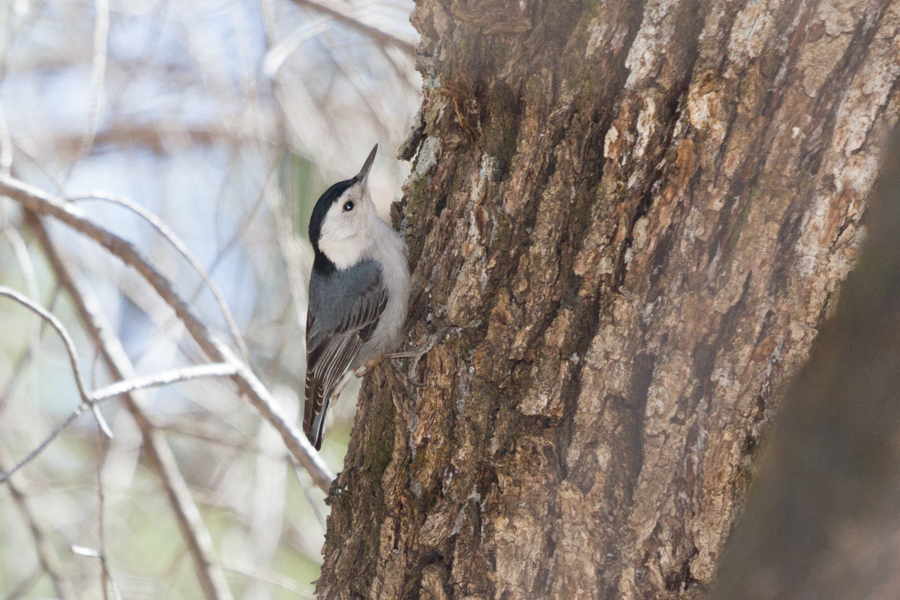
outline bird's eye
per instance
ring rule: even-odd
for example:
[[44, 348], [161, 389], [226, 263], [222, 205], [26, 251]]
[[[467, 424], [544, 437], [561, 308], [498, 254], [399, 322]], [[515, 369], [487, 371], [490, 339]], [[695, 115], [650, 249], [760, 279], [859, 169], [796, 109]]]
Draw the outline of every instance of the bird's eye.
[[344, 205], [343, 207], [344, 211], [351, 211], [354, 207], [354, 203], [351, 201], [347, 201]]

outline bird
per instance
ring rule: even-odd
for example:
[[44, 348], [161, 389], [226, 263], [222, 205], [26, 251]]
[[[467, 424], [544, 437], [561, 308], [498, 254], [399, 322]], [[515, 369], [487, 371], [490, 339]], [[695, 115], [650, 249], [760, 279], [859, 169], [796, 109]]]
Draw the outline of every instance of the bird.
[[407, 316], [410, 282], [406, 245], [398, 232], [379, 217], [368, 187], [368, 177], [378, 149], [377, 143], [356, 176], [334, 184], [321, 195], [312, 211], [308, 232], [314, 252], [314, 261], [310, 277], [306, 331], [306, 360], [304, 432], [317, 451], [321, 449], [326, 413], [351, 378], [363, 368], [368, 367], [398, 345]]

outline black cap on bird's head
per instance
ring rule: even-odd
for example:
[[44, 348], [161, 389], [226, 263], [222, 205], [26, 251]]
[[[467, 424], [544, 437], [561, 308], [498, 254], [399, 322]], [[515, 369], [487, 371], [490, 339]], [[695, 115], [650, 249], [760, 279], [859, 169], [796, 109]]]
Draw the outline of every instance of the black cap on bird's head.
[[321, 195], [314, 208], [310, 219], [308, 232], [310, 242], [318, 254], [318, 243], [321, 233], [322, 224], [331, 206], [352, 186], [359, 182], [364, 188], [379, 145], [376, 144], [371, 151], [358, 174], [351, 178], [334, 184]]

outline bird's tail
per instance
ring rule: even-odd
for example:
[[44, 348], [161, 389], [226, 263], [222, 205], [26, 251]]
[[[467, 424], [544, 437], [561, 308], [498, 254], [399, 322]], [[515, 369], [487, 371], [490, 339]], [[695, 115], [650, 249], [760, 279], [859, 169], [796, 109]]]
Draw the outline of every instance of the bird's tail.
[[319, 411], [314, 416], [311, 423], [304, 425], [305, 434], [317, 451], [320, 450], [324, 435], [324, 426], [325, 418], [330, 402], [330, 395], [324, 399]]
[[338, 397], [356, 372], [350, 369], [332, 390], [328, 390], [322, 397], [321, 401], [316, 401], [316, 390], [310, 386], [309, 375], [307, 379], [306, 403], [303, 428], [306, 436], [316, 450], [320, 450], [324, 434], [325, 417], [332, 401]]

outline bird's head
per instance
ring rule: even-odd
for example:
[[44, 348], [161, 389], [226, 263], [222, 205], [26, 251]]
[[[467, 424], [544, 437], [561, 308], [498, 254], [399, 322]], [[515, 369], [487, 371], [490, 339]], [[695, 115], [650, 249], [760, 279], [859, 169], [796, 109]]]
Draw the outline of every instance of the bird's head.
[[367, 179], [377, 151], [377, 143], [370, 153], [359, 173], [353, 178], [336, 183], [323, 193], [315, 205], [309, 224], [309, 238], [316, 253], [316, 268], [328, 270], [332, 268], [342, 270], [357, 264], [365, 255], [371, 242], [372, 224], [379, 218], [368, 189]]

